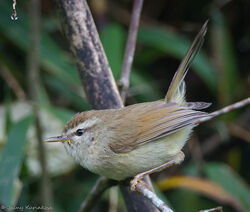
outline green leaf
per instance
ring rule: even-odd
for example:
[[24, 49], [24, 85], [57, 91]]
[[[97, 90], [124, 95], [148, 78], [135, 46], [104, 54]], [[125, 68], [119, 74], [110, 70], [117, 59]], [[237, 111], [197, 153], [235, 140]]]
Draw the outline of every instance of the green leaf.
[[11, 111], [10, 106], [10, 102], [7, 98], [5, 109], [5, 134], [8, 134], [9, 130], [11, 127], [13, 123], [12, 122]]
[[56, 107], [52, 106], [47, 106], [44, 108], [46, 108], [48, 112], [49, 112], [59, 119], [64, 123], [68, 122], [73, 116], [74, 114], [74, 112], [66, 109]]
[[159, 95], [161, 94], [158, 83], [152, 82], [152, 77], [149, 75], [145, 73], [143, 75], [139, 73], [139, 70], [137, 69], [133, 69], [131, 73], [131, 87], [130, 85], [129, 92], [133, 95], [131, 96], [136, 96], [138, 102], [144, 102], [155, 101], [163, 98], [164, 96]]
[[62, 81], [57, 79], [56, 77], [50, 75], [46, 75], [44, 78], [46, 85], [50, 86], [50, 88], [54, 90], [52, 91], [58, 93], [58, 95], [63, 95], [64, 104], [66, 105], [75, 106], [73, 107], [80, 111], [88, 109], [90, 109], [90, 106], [87, 101], [86, 98], [84, 98], [77, 93], [76, 90], [78, 91], [80, 90], [81, 91], [84, 89], [80, 86], [75, 86], [73, 87], [68, 85]]
[[236, 173], [228, 166], [223, 164], [217, 163], [210, 163], [205, 165], [205, 171], [207, 178], [219, 184], [227, 191], [233, 196], [237, 198], [245, 209], [245, 211], [250, 211], [250, 191], [249, 187], [237, 173]]
[[122, 66], [123, 56], [124, 52], [125, 36], [125, 32], [123, 28], [118, 24], [113, 23], [106, 26], [100, 33], [100, 37], [106, 54], [111, 68], [115, 79], [117, 80], [119, 78]]
[[14, 189], [14, 182], [18, 176], [19, 171], [21, 164], [25, 146], [26, 144], [26, 136], [29, 125], [30, 126], [32, 118], [31, 116], [28, 116], [23, 119], [13, 124], [8, 135], [7, 143], [5, 145], [1, 156], [0, 163], [0, 198], [2, 203], [6, 206], [10, 205], [11, 201], [13, 197]]
[[[189, 41], [181, 36], [169, 30], [164, 30], [158, 27], [143, 27], [139, 29], [138, 37], [138, 41], [143, 44], [153, 47], [169, 55], [182, 60], [186, 52], [191, 45], [191, 41]], [[201, 50], [194, 61], [193, 60], [192, 66], [197, 73], [203, 80], [211, 91], [215, 92], [216, 90], [217, 80], [215, 74], [214, 68], [212, 67], [206, 54]]]
[[238, 70], [236, 60], [236, 53], [233, 47], [233, 42], [231, 37], [231, 33], [222, 14], [221, 15], [220, 11], [215, 11], [212, 16], [211, 27], [212, 40], [213, 52], [216, 62], [216, 66], [219, 79], [218, 79], [220, 83], [218, 84], [219, 88], [219, 98], [221, 105], [227, 105], [234, 101], [236, 96], [241, 89], [241, 84], [239, 80], [239, 76], [237, 70]]
[[[114, 76], [117, 81], [119, 79], [122, 67], [125, 42], [126, 32], [119, 24], [113, 23], [108, 25], [101, 31], [100, 36], [102, 43], [110, 65]], [[144, 73], [140, 74], [138, 70], [133, 68], [130, 79], [131, 81], [131, 88], [129, 89], [133, 96], [136, 96], [138, 101], [140, 102], [157, 100], [161, 98], [159, 89], [156, 84], [149, 82], [153, 77], [148, 76]]]
[[[222, 163], [204, 163], [203, 168], [204, 173], [207, 179], [208, 179], [220, 185], [223, 189], [229, 193], [239, 201], [245, 210], [243, 211], [250, 211], [250, 191], [249, 187], [237, 173], [228, 166]], [[196, 176], [198, 176], [198, 170], [196, 166], [193, 165], [195, 164], [190, 164], [185, 168], [184, 172], [189, 175]]]
[[188, 190], [180, 188], [181, 189], [175, 189], [168, 193], [167, 192], [167, 196], [169, 200], [172, 204], [175, 212], [196, 212], [200, 211], [200, 209], [204, 208], [204, 205], [207, 205], [207, 202], [203, 202], [203, 200], [200, 196], [200, 195], [193, 191]]
[[69, 83], [74, 84], [81, 85], [80, 79], [77, 72], [76, 67], [73, 61], [66, 52], [65, 52], [59, 47], [57, 43], [51, 39], [47, 34], [42, 33], [41, 38], [41, 61], [44, 68], [51, 73], [68, 84]]

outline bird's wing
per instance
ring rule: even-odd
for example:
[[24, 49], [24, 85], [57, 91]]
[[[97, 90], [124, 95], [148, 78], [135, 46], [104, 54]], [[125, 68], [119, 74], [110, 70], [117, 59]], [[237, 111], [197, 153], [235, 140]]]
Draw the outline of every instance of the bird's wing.
[[123, 153], [128, 152], [142, 145], [173, 133], [189, 125], [194, 125], [196, 120], [203, 117], [207, 117], [208, 113], [192, 110], [184, 106], [180, 106], [174, 103], [167, 103], [167, 104], [163, 101], [157, 101], [155, 102], [138, 104], [134, 106], [127, 107], [122, 109], [117, 117], [121, 120], [124, 119], [126, 123], [122, 123], [119, 127], [120, 128], [119, 135], [114, 134], [112, 138], [112, 142], [110, 143], [110, 147], [114, 152], [119, 153]]

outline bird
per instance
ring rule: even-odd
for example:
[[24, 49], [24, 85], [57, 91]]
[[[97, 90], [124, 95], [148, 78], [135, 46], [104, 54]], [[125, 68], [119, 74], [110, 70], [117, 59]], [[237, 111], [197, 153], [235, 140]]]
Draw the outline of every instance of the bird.
[[193, 129], [197, 125], [197, 121], [202, 118], [207, 118], [209, 114], [200, 110], [210, 107], [211, 103], [201, 102], [187, 102], [185, 97], [186, 89], [184, 79], [188, 71], [193, 60], [202, 46], [207, 29], [207, 25], [208, 21], [206, 21], [190, 46], [179, 66], [171, 82], [166, 95], [164, 99], [156, 101], [134, 104], [118, 109], [92, 110], [75, 114], [71, 120], [66, 125], [61, 135], [46, 139], [47, 142], [63, 142], [67, 153], [78, 163], [85, 168], [94, 173], [107, 177], [107, 178], [120, 181], [132, 177], [137, 176], [136, 181], [140, 180], [145, 175], [160, 170], [166, 166], [179, 163], [184, 159], [184, 155], [181, 150], [189, 138]]

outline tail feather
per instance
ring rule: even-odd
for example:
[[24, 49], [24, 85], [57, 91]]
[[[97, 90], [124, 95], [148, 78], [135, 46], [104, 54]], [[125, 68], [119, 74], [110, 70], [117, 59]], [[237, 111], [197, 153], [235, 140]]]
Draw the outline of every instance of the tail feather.
[[[184, 101], [185, 94], [185, 90], [179, 88], [181, 84], [184, 85], [184, 81], [183, 81], [186, 74], [189, 69], [190, 65], [203, 44], [205, 33], [206, 35], [208, 19], [202, 27], [200, 31], [195, 38], [191, 46], [188, 50], [184, 58], [178, 68], [172, 80], [167, 93], [165, 97], [165, 102], [175, 102], [179, 103], [180, 98], [181, 100], [181, 104], [183, 100]], [[184, 87], [185, 89], [185, 86], [181, 86]], [[178, 92], [182, 91], [181, 92], [181, 93]]]

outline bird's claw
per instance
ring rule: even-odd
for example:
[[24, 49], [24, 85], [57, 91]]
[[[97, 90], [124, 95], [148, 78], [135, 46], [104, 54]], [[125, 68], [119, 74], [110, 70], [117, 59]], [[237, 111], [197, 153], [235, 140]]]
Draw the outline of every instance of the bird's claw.
[[141, 183], [141, 178], [136, 176], [135, 176], [133, 180], [131, 180], [130, 185], [131, 183], [131, 188], [130, 186], [131, 191], [135, 192], [136, 191], [136, 187], [138, 183]]

